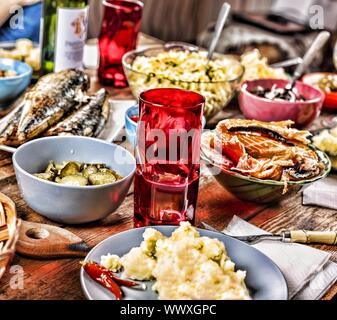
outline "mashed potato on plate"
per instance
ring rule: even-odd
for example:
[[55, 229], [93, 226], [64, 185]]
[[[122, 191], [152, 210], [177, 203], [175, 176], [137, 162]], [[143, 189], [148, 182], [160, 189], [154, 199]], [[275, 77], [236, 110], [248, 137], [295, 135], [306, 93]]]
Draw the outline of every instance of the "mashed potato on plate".
[[[193, 300], [246, 300], [250, 298], [245, 282], [246, 272], [239, 270], [235, 272], [235, 266], [227, 254], [224, 244], [219, 240], [200, 236], [199, 232], [187, 222], [183, 222], [172, 234], [171, 237], [166, 237], [155, 229], [147, 228], [142, 236], [144, 240], [139, 247], [134, 248], [120, 259], [123, 270], [124, 276], [137, 280], [156, 280], [153, 289], [159, 294], [159, 299], [168, 300], [178, 300], [182, 299]], [[105, 262], [105, 255], [101, 260]]]

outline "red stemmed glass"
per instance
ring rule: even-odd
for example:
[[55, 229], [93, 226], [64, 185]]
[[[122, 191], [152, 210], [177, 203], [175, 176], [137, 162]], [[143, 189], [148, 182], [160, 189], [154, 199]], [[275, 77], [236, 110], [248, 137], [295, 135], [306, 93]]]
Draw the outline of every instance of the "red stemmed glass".
[[151, 225], [177, 225], [182, 221], [194, 222], [199, 182], [200, 160], [200, 146], [203, 109], [205, 101], [204, 97], [194, 92], [177, 89], [153, 89], [140, 94], [140, 115], [138, 124], [136, 153], [137, 159], [137, 167], [135, 179], [134, 202], [134, 223], [135, 227]]
[[122, 66], [122, 58], [125, 53], [136, 48], [137, 39], [139, 31], [143, 6], [142, 1], [132, 0], [105, 0], [102, 2], [104, 11], [100, 37], [99, 38], [100, 62], [99, 64], [98, 75], [101, 82], [106, 85], [111, 85], [118, 88], [123, 88], [127, 86], [127, 81]]

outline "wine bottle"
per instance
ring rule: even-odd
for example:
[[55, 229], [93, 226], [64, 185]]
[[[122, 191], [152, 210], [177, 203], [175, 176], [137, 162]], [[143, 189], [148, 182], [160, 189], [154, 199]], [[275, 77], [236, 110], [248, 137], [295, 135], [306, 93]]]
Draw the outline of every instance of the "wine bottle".
[[84, 44], [87, 36], [88, 16], [88, 0], [45, 0], [43, 6], [42, 43], [42, 74], [53, 72], [57, 72], [69, 68], [81, 68], [82, 66]]

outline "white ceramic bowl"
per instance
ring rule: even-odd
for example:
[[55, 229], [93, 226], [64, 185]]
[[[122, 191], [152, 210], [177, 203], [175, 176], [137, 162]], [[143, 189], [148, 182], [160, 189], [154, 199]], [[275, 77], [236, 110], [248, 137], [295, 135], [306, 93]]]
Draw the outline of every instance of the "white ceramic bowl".
[[[125, 198], [132, 182], [136, 167], [136, 161], [132, 154], [120, 146], [97, 139], [82, 137], [48, 137], [31, 141], [18, 148], [13, 157], [13, 162], [19, 187], [24, 199], [33, 210], [50, 219], [63, 223], [74, 224], [86, 223], [104, 218], [118, 208]], [[42, 172], [51, 159], [57, 163], [68, 160], [90, 163], [104, 163], [125, 178], [113, 183], [104, 185], [78, 187], [58, 184], [40, 179], [34, 176], [33, 173]]]

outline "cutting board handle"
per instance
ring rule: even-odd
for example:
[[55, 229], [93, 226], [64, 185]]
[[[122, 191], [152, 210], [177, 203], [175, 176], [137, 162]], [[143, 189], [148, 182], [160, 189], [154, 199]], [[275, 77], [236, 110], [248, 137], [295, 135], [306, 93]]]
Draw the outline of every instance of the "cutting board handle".
[[44, 259], [66, 258], [73, 257], [85, 257], [88, 252], [91, 248], [81, 238], [62, 228], [45, 224], [41, 224], [32, 222], [22, 221], [22, 222], [19, 234], [19, 239], [16, 248], [17, 253], [31, 258]]

